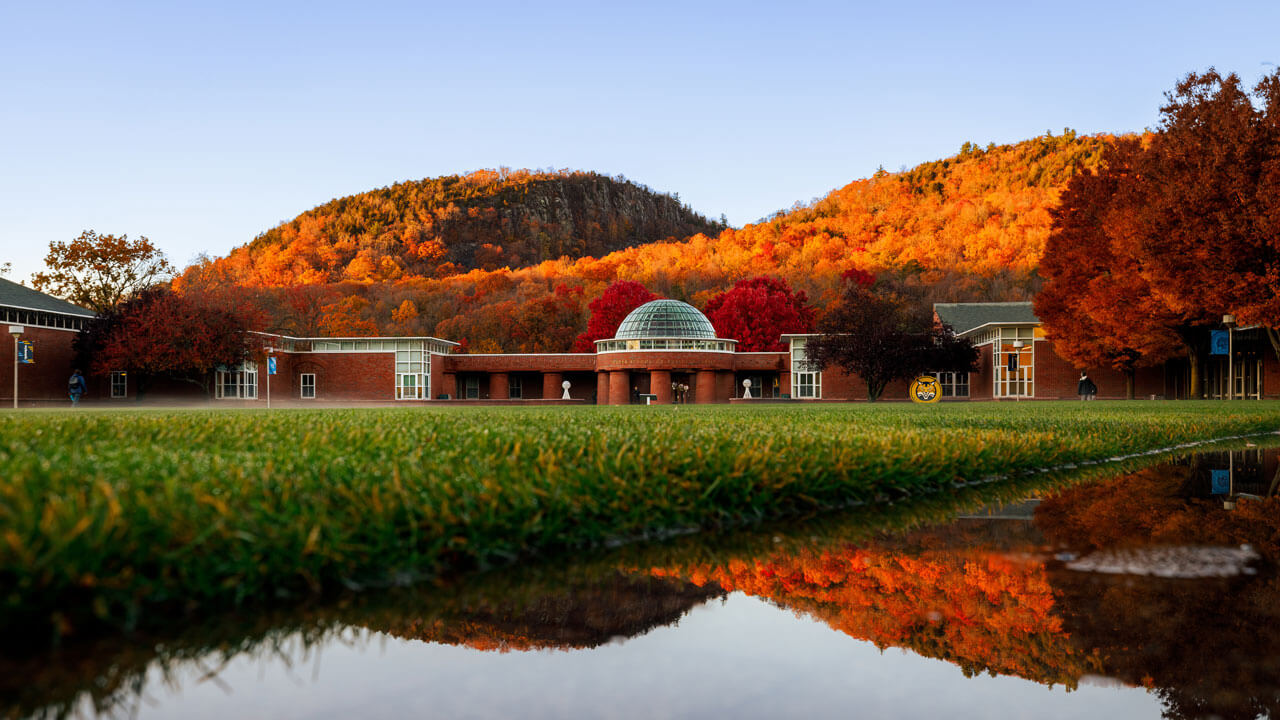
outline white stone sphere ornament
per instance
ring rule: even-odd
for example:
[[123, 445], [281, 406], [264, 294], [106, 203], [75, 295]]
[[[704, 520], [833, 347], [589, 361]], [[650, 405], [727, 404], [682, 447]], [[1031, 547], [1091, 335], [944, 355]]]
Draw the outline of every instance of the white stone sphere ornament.
[[751, 391], [752, 381], [749, 379], [744, 379], [742, 383], [744, 389], [744, 393], [743, 397], [748, 399], [752, 398]]
[[563, 390], [562, 399], [571, 399], [569, 390], [572, 384], [566, 380], [561, 383]]

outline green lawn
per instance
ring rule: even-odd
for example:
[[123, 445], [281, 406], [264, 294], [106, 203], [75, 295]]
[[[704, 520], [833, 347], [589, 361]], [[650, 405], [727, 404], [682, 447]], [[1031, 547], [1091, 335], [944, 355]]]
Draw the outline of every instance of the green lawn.
[[1013, 403], [1009, 404], [543, 408], [432, 408], [321, 410], [8, 412], [0, 415], [0, 631], [52, 622], [64, 629], [88, 616], [124, 626], [155, 607], [203, 608], [336, 587], [399, 582], [537, 553], [623, 541], [693, 528], [709, 528], [923, 493], [999, 475], [1227, 436], [1280, 430], [1280, 402]]

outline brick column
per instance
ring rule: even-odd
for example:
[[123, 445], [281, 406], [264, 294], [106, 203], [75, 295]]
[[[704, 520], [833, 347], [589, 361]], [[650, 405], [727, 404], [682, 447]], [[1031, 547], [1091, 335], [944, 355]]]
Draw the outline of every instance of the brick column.
[[716, 402], [724, 403], [728, 403], [730, 399], [737, 396], [734, 379], [734, 373], [730, 371], [721, 371], [716, 373]]
[[441, 387], [437, 390], [437, 394], [448, 394], [451, 399], [458, 399], [458, 386], [456, 373], [450, 372], [444, 372], [442, 375]]
[[609, 373], [602, 371], [597, 373], [597, 405], [605, 405], [610, 403], [609, 388]]
[[672, 404], [673, 399], [671, 374], [669, 370], [652, 370], [650, 373], [650, 392], [656, 396], [655, 404]]
[[711, 404], [716, 402], [716, 372], [713, 370], [698, 370], [695, 382], [695, 402], [699, 404]]
[[489, 380], [489, 397], [492, 399], [509, 399], [510, 395], [509, 378], [508, 373], [498, 372], [490, 373]]
[[781, 371], [779, 374], [779, 394], [791, 395], [791, 371]]
[[561, 398], [563, 391], [561, 384], [563, 380], [562, 374], [557, 372], [548, 372], [543, 374], [542, 395], [543, 399], [557, 399]]
[[631, 402], [629, 377], [630, 372], [623, 370], [621, 371], [610, 371], [608, 383], [609, 385], [609, 399], [608, 401], [610, 405], [627, 405]]
[[430, 353], [430, 372], [428, 376], [428, 383], [426, 399], [431, 400], [445, 391], [443, 388], [444, 381], [443, 364], [444, 362], [441, 355]]

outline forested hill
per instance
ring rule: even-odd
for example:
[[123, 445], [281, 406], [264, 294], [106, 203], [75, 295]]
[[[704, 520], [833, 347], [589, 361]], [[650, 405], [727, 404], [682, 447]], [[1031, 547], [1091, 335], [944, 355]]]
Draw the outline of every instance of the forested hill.
[[783, 278], [822, 308], [839, 293], [842, 274], [851, 269], [894, 274], [922, 287], [922, 302], [1026, 300], [1037, 290], [1037, 268], [1061, 191], [1075, 174], [1098, 166], [1113, 136], [1081, 136], [1069, 131], [1008, 145], [980, 147], [965, 142], [957, 155], [896, 173], [882, 171], [832, 191], [827, 196], [738, 229], [719, 227], [693, 214], [675, 200], [620, 181], [585, 173], [549, 175], [491, 173], [410, 183], [330, 203], [276, 229], [226, 258], [203, 261], [187, 269], [177, 286], [233, 293], [260, 309], [266, 327], [295, 335], [432, 335], [465, 342], [474, 351], [563, 352], [586, 327], [589, 302], [617, 280], [638, 281], [660, 296], [685, 300], [699, 307], [740, 279], [764, 274]]
[[219, 276], [246, 286], [280, 286], [351, 281], [388, 281], [406, 277], [442, 277], [475, 269], [492, 270], [504, 267], [520, 267], [563, 257], [601, 256], [626, 247], [687, 237], [700, 232], [719, 232], [724, 226], [707, 220], [673, 198], [626, 180], [587, 172], [540, 173], [505, 169], [412, 181], [330, 201], [268, 231], [213, 264]]
[[565, 268], [561, 262], [541, 269], [561, 281], [578, 283], [578, 279], [632, 279], [696, 304], [742, 277], [763, 274], [782, 276], [820, 302], [832, 296], [842, 274], [852, 268], [878, 273], [887, 271], [912, 273], [919, 283], [931, 286], [938, 300], [1028, 300], [1038, 281], [1035, 272], [1051, 227], [1051, 211], [1070, 178], [1083, 170], [1096, 168], [1115, 137], [1107, 135], [1081, 136], [1069, 130], [1060, 135], [1051, 134], [1008, 145], [980, 147], [966, 142], [957, 155], [896, 173], [881, 170], [869, 178], [854, 181], [811, 204], [797, 206], [740, 229], [727, 229], [716, 235], [698, 235], [680, 243], [634, 247], [600, 258], [582, 258]]

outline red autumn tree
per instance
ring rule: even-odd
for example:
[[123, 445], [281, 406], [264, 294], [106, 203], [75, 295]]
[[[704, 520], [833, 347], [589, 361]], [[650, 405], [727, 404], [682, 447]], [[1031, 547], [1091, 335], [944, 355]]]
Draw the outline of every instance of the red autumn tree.
[[[1115, 366], [1134, 365], [1132, 349], [1148, 340], [1140, 362], [1157, 361], [1166, 348], [1169, 333], [1176, 334], [1190, 361], [1190, 396], [1200, 396], [1200, 359], [1211, 328], [1219, 326], [1223, 314], [1235, 314], [1243, 322], [1264, 325], [1280, 355], [1280, 252], [1274, 241], [1280, 202], [1275, 183], [1280, 171], [1280, 70], [1261, 81], [1250, 96], [1236, 75], [1223, 76], [1213, 70], [1186, 76], [1168, 96], [1159, 128], [1145, 148], [1131, 141], [1118, 143], [1099, 179], [1070, 185], [1055, 216], [1057, 242], [1050, 242], [1041, 269], [1049, 279], [1048, 296], [1036, 306], [1052, 315], [1085, 314], [1099, 328], [1075, 327], [1083, 345], [1101, 343]], [[1071, 266], [1079, 263], [1080, 241], [1093, 245], [1098, 258], [1086, 272]], [[1054, 339], [1071, 342], [1065, 327]], [[1096, 217], [1082, 221], [1070, 215], [1075, 212]]]
[[705, 313], [720, 337], [738, 340], [737, 349], [742, 352], [783, 351], [787, 348], [780, 337], [785, 333], [812, 333], [814, 321], [814, 312], [804, 291], [793, 292], [787, 280], [769, 276], [759, 276], [740, 280], [729, 290], [713, 297], [707, 304]]
[[1134, 397], [1134, 375], [1137, 368], [1158, 365], [1176, 354], [1182, 345], [1175, 331], [1181, 318], [1163, 307], [1131, 257], [1116, 252], [1109, 231], [1132, 215], [1116, 193], [1123, 184], [1132, 181], [1132, 163], [1143, 152], [1136, 139], [1121, 139], [1108, 155], [1108, 165], [1096, 173], [1088, 171], [1070, 180], [1060, 206], [1053, 211], [1053, 226], [1039, 270], [1047, 282], [1035, 299], [1035, 312], [1054, 341], [1055, 352], [1083, 367], [1109, 366], [1125, 374], [1127, 397]]
[[339, 293], [330, 285], [293, 285], [279, 291], [273, 299], [274, 325], [280, 332], [299, 337], [315, 337], [320, 335], [322, 323], [326, 321], [326, 308], [339, 300]]
[[1189, 73], [1166, 98], [1158, 133], [1138, 164], [1138, 185], [1132, 189], [1142, 202], [1144, 223], [1132, 237], [1132, 249], [1145, 260], [1144, 271], [1172, 308], [1193, 324], [1216, 322], [1224, 312], [1235, 312], [1258, 295], [1259, 285], [1269, 285], [1271, 296], [1280, 278], [1280, 255], [1266, 226], [1266, 207], [1259, 194], [1275, 194], [1275, 189], [1261, 182], [1268, 168], [1280, 164], [1280, 121], [1274, 118], [1280, 111], [1280, 70], [1259, 84], [1256, 93], [1269, 107], [1259, 110], [1235, 73], [1224, 77], [1211, 69], [1203, 74]]
[[621, 322], [633, 310], [643, 304], [658, 298], [640, 283], [631, 281], [620, 281], [609, 285], [600, 297], [589, 303], [590, 316], [586, 331], [579, 335], [573, 345], [573, 352], [594, 352], [596, 340], [613, 338]]
[[510, 328], [510, 335], [517, 352], [533, 353], [564, 352], [569, 348], [575, 335], [582, 326], [584, 319], [583, 290], [581, 286], [568, 287], [564, 285], [556, 285], [553, 294], [527, 301], [517, 309]]
[[193, 297], [177, 294], [165, 288], [153, 288], [139, 293], [113, 310], [94, 319], [77, 341], [78, 355], [96, 375], [123, 370], [135, 379], [140, 397], [151, 379], [158, 377], [167, 377], [196, 384], [207, 393], [211, 390], [214, 371], [220, 366], [232, 366], [245, 360], [248, 352], [247, 341], [248, 319], [237, 312], [205, 304]]

